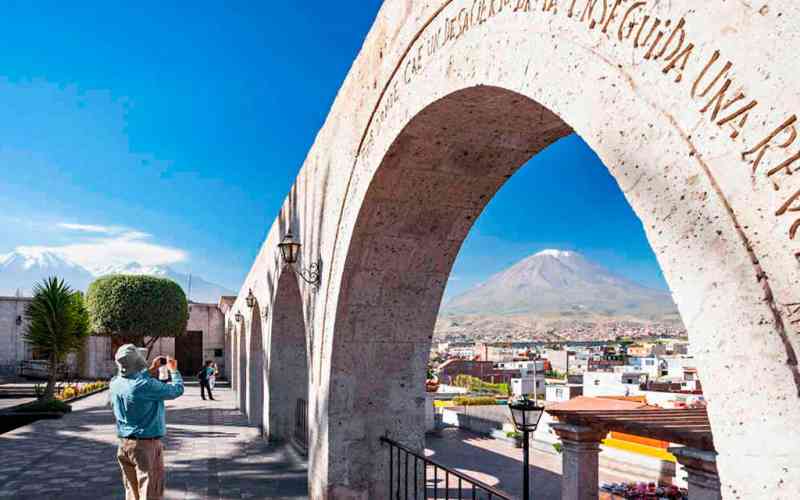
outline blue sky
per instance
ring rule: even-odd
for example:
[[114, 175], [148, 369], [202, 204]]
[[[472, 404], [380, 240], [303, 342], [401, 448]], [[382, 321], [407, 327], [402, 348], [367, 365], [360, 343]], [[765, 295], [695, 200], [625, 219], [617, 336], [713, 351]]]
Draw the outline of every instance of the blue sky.
[[[21, 246], [51, 248], [101, 265], [135, 259], [149, 265], [166, 264], [237, 289], [300, 166], [379, 8], [378, 0], [351, 2], [81, 2], [17, 2], [5, 7], [0, 28], [0, 138], [0, 255]], [[455, 267], [449, 293], [456, 293], [536, 250], [553, 247], [577, 250], [620, 273], [650, 286], [665, 286], [640, 225], [605, 169], [579, 138], [570, 137], [544, 152], [512, 179], [493, 200], [471, 234]], [[587, 225], [586, 213], [593, 213], [592, 223]], [[569, 177], [569, 189], [559, 183]]]

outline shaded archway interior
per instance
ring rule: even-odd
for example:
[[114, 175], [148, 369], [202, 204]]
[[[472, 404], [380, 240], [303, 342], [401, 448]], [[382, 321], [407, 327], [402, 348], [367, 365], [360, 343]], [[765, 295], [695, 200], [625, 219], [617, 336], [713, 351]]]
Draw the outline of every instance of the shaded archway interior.
[[251, 312], [249, 339], [249, 351], [247, 371], [249, 380], [248, 384], [247, 407], [247, 414], [250, 422], [258, 425], [262, 425], [263, 407], [264, 361], [261, 310], [257, 300]]
[[[573, 131], [558, 116], [523, 95], [497, 87], [482, 86], [463, 89], [438, 100], [417, 114], [390, 146], [369, 187], [361, 207], [348, 252], [337, 310], [331, 368], [330, 426], [356, 438], [348, 440], [348, 452], [369, 457], [381, 452], [378, 437], [386, 433], [410, 446], [422, 447], [424, 381], [434, 325], [450, 270], [467, 233], [490, 199], [512, 174], [539, 151]], [[372, 478], [357, 481], [381, 481], [377, 471]], [[331, 458], [341, 451], [330, 449]], [[384, 466], [377, 460], [375, 470]]]
[[246, 325], [239, 321], [236, 330], [236, 348], [238, 360], [236, 366], [237, 370], [238, 394], [238, 406], [243, 412], [247, 411], [246, 401], [247, 399], [247, 364]]
[[299, 400], [308, 401], [309, 370], [307, 353], [308, 347], [302, 297], [296, 276], [287, 268], [282, 272], [278, 282], [273, 310], [273, 317], [271, 329], [268, 375], [268, 401], [269, 415], [267, 432], [270, 439], [283, 440], [289, 439], [294, 434], [295, 420]]

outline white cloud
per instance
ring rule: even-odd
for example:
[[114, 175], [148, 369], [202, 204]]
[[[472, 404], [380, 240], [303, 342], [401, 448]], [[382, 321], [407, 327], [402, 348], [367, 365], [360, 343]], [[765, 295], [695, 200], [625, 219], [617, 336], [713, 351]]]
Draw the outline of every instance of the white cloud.
[[59, 223], [58, 227], [70, 230], [91, 233], [113, 234], [119, 230], [111, 227], [98, 225], [81, 224], [63, 223]]
[[[101, 270], [116, 266], [123, 266], [134, 262], [146, 266], [168, 265], [186, 261], [189, 253], [181, 249], [152, 242], [152, 235], [131, 229], [84, 224], [72, 224], [62, 223], [57, 226], [81, 233], [75, 241], [59, 246], [22, 246], [17, 248], [19, 252], [38, 254], [45, 252], [51, 252], [92, 271]], [[83, 233], [94, 233], [90, 237]], [[93, 236], [100, 233], [104, 236]]]

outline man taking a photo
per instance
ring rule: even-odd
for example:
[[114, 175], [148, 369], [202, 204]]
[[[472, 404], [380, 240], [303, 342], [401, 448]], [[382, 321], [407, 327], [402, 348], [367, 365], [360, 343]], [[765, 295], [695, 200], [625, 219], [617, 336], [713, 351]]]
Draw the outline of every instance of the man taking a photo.
[[125, 344], [116, 351], [115, 359], [119, 373], [111, 380], [110, 395], [117, 426], [117, 433], [120, 440], [117, 457], [121, 468], [127, 500], [161, 500], [164, 494], [165, 482], [165, 471], [163, 457], [164, 447], [161, 438], [166, 434], [165, 409], [164, 401], [178, 398], [184, 393], [184, 385], [175, 359], [167, 358], [167, 364], [171, 377], [171, 383], [163, 383], [150, 374], [156, 374], [162, 362], [162, 357], [154, 359], [149, 372], [144, 355], [133, 345]]

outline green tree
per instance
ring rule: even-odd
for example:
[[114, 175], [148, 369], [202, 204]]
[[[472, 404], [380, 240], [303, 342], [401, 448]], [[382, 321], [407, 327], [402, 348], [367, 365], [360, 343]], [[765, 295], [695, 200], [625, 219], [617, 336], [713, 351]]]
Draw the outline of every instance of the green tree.
[[69, 353], [80, 351], [90, 331], [90, 321], [83, 295], [73, 290], [61, 279], [50, 277], [34, 287], [34, 294], [31, 303], [27, 306], [25, 314], [28, 320], [28, 325], [23, 338], [29, 345], [47, 358], [49, 362], [48, 381], [45, 390], [40, 399], [45, 400], [53, 400], [59, 366], [64, 362]]
[[177, 337], [185, 332], [189, 316], [187, 299], [181, 287], [173, 281], [165, 278], [139, 275], [112, 275], [97, 279], [90, 285], [87, 296], [87, 303], [93, 331], [97, 334], [115, 337], [122, 343], [130, 343], [150, 348], [161, 337]]

